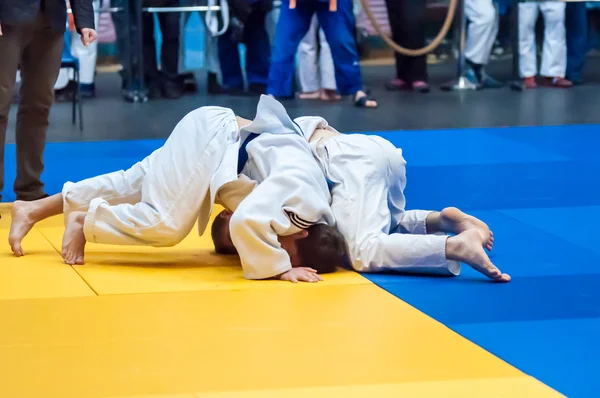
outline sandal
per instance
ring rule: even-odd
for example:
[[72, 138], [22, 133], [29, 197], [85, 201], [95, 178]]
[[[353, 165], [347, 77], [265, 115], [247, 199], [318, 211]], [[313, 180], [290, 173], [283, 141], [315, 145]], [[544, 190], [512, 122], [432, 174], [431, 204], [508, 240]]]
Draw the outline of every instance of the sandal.
[[366, 94], [357, 99], [358, 95], [356, 93], [353, 98], [354, 106], [361, 108], [366, 108], [373, 109], [378, 107], [378, 104], [374, 106], [368, 106], [367, 103], [368, 101], [372, 101], [376, 103], [377, 103], [375, 99], [369, 96], [368, 93], [364, 93]]

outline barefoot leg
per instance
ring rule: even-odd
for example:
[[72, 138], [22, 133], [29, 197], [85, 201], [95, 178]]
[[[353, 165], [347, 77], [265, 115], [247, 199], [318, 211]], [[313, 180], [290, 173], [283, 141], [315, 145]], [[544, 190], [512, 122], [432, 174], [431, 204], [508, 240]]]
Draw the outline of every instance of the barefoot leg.
[[463, 262], [495, 281], [500, 282], [508, 282], [511, 280], [510, 276], [501, 272], [491, 261], [483, 249], [481, 237], [476, 229], [470, 229], [455, 236], [448, 238], [446, 248], [446, 255], [448, 259]]
[[62, 252], [61, 254], [66, 264], [72, 265], [84, 263], [84, 252], [86, 241], [83, 229], [86, 212], [73, 212], [67, 216], [65, 230], [62, 245]]
[[484, 222], [453, 207], [443, 209], [439, 216], [439, 221], [437, 225], [439, 232], [459, 234], [469, 229], [474, 229], [478, 231], [483, 241], [483, 245], [486, 249], [491, 250], [494, 242], [493, 234]]
[[62, 195], [57, 193], [57, 195], [31, 202], [17, 201], [13, 204], [11, 214], [11, 225], [9, 235], [9, 244], [14, 254], [19, 257], [24, 255], [24, 251], [21, 245], [23, 239], [37, 222], [54, 215], [61, 214], [63, 206]]

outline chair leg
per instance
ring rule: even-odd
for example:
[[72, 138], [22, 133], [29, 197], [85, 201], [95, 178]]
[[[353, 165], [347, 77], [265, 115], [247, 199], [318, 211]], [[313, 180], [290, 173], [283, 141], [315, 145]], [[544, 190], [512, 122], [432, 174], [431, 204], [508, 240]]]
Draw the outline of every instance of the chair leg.
[[83, 124], [83, 119], [82, 102], [80, 87], [80, 78], [79, 71], [78, 69], [76, 73], [77, 79], [77, 94], [76, 92], [78, 104], [79, 120], [80, 132], [84, 133], [83, 132], [84, 127]]
[[77, 73], [77, 68], [73, 68], [74, 76], [75, 76], [76, 90], [74, 97], [73, 95], [72, 106], [72, 124], [75, 125], [76, 123], [76, 110], [77, 94], [79, 89], [79, 85]]

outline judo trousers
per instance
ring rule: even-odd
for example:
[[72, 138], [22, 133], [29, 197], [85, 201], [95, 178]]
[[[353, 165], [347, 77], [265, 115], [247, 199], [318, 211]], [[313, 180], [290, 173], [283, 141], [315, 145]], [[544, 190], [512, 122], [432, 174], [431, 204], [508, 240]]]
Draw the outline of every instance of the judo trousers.
[[362, 90], [362, 84], [359, 60], [354, 34], [355, 30], [355, 21], [352, 0], [339, 0], [337, 12], [329, 12], [329, 3], [316, 0], [307, 0], [299, 1], [295, 9], [289, 9], [289, 0], [283, 0], [276, 32], [269, 75], [267, 93], [277, 97], [288, 98], [293, 96], [294, 66], [298, 46], [309, 30], [313, 15], [316, 14], [321, 28], [325, 34], [326, 39], [329, 44], [334, 64], [336, 84], [340, 95], [350, 95]]
[[431, 211], [415, 210], [404, 211], [405, 199], [403, 192], [406, 184], [405, 161], [400, 150], [384, 139], [375, 136], [353, 135], [342, 135], [331, 139], [318, 149], [319, 157], [326, 165], [328, 178], [333, 182], [331, 207], [336, 221], [337, 228], [346, 238], [353, 267], [358, 272], [368, 272], [395, 271], [449, 275], [458, 275], [461, 266], [458, 262], [446, 260], [445, 251], [447, 236], [427, 234], [426, 220]]
[[521, 77], [531, 77], [537, 75], [537, 54], [536, 49], [535, 26], [539, 12], [543, 14], [545, 26], [541, 70], [541, 75], [547, 77], [564, 77], [566, 73], [567, 61], [566, 33], [565, 28], [565, 2], [545, 1], [543, 2], [528, 2], [519, 4], [519, 39], [520, 73]]
[[[238, 129], [234, 113], [230, 109], [215, 107], [203, 107], [190, 113], [181, 120], [163, 146], [126, 171], [119, 171], [84, 180], [77, 183], [66, 182], [62, 191], [65, 215], [73, 211], [87, 211], [84, 226], [84, 234], [88, 242], [121, 245], [146, 245], [159, 247], [175, 245], [188, 235], [197, 219], [207, 220], [211, 210], [212, 201], [216, 188], [211, 183], [215, 174], [224, 161], [229, 148], [233, 148], [237, 154]], [[237, 157], [232, 164], [232, 177], [236, 177]]]

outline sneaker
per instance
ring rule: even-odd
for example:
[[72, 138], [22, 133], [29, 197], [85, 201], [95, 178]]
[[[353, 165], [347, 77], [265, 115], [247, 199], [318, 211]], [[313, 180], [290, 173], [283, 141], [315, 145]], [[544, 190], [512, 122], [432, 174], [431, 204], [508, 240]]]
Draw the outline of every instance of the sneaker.
[[184, 93], [184, 86], [178, 82], [173, 80], [167, 80], [161, 85], [162, 97], [169, 99], [178, 99], [182, 97]]
[[481, 84], [482, 88], [493, 89], [503, 88], [503, 84], [490, 76], [486, 72], [484, 68], [482, 68], [481, 73]]

